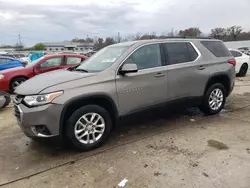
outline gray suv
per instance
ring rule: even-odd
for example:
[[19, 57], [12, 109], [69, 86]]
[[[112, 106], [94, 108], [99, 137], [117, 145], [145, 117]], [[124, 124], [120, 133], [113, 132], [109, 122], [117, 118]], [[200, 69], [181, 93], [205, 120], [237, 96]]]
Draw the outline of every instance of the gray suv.
[[78, 67], [50, 72], [45, 74], [39, 75], [25, 82], [16, 89], [16, 96], [14, 100], [14, 112], [20, 126], [25, 134], [30, 138], [60, 136], [64, 138], [80, 150], [87, 150], [95, 148], [104, 143], [119, 118], [142, 110], [164, 104], [176, 102], [176, 106], [187, 102], [193, 106], [198, 106], [205, 114], [210, 115], [216, 114], [221, 111], [234, 86], [235, 72], [235, 60], [222, 41], [210, 39], [167, 39], [163, 40], [152, 40], [125, 42], [109, 46], [101, 50]]

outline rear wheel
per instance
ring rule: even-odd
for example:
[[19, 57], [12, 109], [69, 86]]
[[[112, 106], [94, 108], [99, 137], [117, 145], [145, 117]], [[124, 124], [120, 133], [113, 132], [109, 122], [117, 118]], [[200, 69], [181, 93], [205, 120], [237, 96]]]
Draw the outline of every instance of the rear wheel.
[[241, 67], [239, 72], [239, 76], [242, 77], [246, 76], [248, 69], [248, 64], [244, 63]]
[[85, 151], [94, 149], [102, 145], [106, 140], [112, 128], [112, 121], [110, 116], [108, 112], [103, 108], [99, 106], [95, 105], [87, 105], [80, 108], [73, 113], [69, 119], [67, 124], [66, 131], [66, 135], [67, 137], [74, 147], [82, 151]]
[[14, 79], [10, 82], [10, 91], [13, 92], [14, 92], [15, 89], [21, 84], [27, 80], [27, 79], [23, 77], [19, 77]]
[[226, 100], [226, 91], [225, 87], [221, 84], [220, 83], [216, 83], [216, 84], [211, 85], [206, 92], [204, 96], [203, 102], [201, 107], [199, 108], [205, 113], [203, 114], [209, 115], [213, 115], [219, 113], [224, 107]]

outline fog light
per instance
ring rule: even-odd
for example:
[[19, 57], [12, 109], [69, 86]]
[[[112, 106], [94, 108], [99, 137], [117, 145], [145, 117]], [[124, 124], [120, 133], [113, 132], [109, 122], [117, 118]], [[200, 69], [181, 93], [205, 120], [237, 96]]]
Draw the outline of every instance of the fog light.
[[42, 137], [47, 137], [51, 136], [51, 134], [47, 127], [44, 125], [35, 125], [37, 126], [32, 126], [31, 128], [32, 130], [37, 136]]

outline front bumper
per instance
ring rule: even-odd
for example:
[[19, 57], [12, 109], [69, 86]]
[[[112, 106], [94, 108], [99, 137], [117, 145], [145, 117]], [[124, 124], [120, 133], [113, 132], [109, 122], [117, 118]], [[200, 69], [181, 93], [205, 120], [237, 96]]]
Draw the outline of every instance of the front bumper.
[[[19, 125], [24, 133], [29, 137], [51, 137], [58, 136], [60, 132], [59, 133], [60, 125], [60, 117], [62, 110], [63, 106], [62, 105], [54, 104], [50, 104], [37, 107], [30, 108], [21, 103], [22, 104], [16, 104], [15, 102], [14, 107], [14, 114], [16, 118]], [[41, 127], [46, 127], [49, 133], [50, 134], [43, 134], [42, 132], [36, 131], [36, 128]]]

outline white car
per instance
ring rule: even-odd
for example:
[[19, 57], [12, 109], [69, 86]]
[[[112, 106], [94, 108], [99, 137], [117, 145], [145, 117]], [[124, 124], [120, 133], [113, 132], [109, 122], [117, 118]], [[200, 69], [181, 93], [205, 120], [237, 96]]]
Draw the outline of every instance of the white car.
[[233, 49], [229, 49], [232, 55], [235, 57], [236, 61], [236, 65], [235, 70], [236, 68], [236, 74], [242, 77], [246, 76], [247, 73], [250, 66], [250, 56], [247, 55], [238, 50]]

